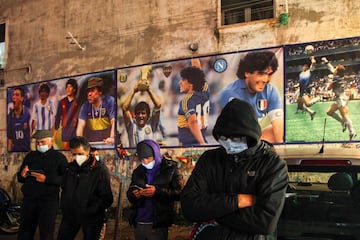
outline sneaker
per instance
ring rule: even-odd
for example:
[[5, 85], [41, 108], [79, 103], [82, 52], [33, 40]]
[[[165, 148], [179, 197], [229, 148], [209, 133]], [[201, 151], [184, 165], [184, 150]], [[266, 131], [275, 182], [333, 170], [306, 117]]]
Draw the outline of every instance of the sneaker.
[[356, 132], [351, 133], [349, 134], [350, 140], [351, 141], [356, 138], [357, 135]]
[[342, 122], [342, 132], [345, 132], [347, 128], [347, 124], [344, 122]]
[[313, 120], [316, 113], [317, 112], [314, 112], [310, 113], [311, 120]]

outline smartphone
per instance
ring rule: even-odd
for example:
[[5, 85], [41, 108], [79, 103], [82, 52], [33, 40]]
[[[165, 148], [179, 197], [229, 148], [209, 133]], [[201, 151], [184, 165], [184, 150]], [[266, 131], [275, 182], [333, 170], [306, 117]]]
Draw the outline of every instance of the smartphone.
[[28, 170], [27, 175], [30, 176], [32, 172], [37, 173], [45, 174], [46, 173], [42, 170]]
[[144, 189], [145, 188], [138, 185], [134, 184], [136, 185], [132, 185], [128, 188], [134, 188], [140, 190]]

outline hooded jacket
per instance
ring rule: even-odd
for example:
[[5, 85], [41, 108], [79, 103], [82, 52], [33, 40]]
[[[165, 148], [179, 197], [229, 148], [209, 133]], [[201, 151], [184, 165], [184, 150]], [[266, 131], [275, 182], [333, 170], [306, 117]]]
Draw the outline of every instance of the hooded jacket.
[[215, 125], [213, 129], [213, 136], [217, 141], [220, 135], [227, 137], [231, 136], [234, 137], [247, 136], [249, 148], [257, 144], [260, 138], [262, 132], [254, 109], [248, 102], [238, 99], [234, 99], [228, 103], [221, 112], [219, 116], [216, 121]]
[[[238, 154], [231, 155], [226, 153], [225, 149], [221, 147], [206, 151], [202, 154], [195, 167], [181, 194], [181, 206], [185, 217], [191, 221], [196, 222], [216, 221], [217, 225], [205, 228], [199, 235], [199, 240], [211, 228], [213, 237], [207, 239], [276, 239], [276, 228], [284, 203], [288, 179], [286, 163], [278, 155], [271, 144], [260, 140], [261, 130], [252, 106], [246, 102], [235, 98], [225, 106], [218, 118], [213, 130], [213, 134], [216, 140], [220, 136], [232, 137], [239, 136], [246, 136], [248, 140], [248, 149]], [[250, 194], [256, 196], [256, 202], [254, 206], [239, 209], [237, 194]]]
[[[145, 187], [148, 184], [154, 185], [156, 189], [154, 197], [148, 198], [144, 197], [136, 198], [132, 192], [134, 190], [130, 187], [127, 191], [127, 198], [132, 203], [135, 210], [129, 220], [130, 225], [136, 225], [136, 221], [139, 219], [138, 215], [141, 211], [143, 215], [145, 208], [150, 205], [145, 202], [151, 201], [150, 207], [151, 206], [149, 215], [152, 217], [153, 228], [162, 227], [169, 227], [173, 222], [175, 214], [174, 207], [174, 201], [179, 200], [180, 194], [183, 187], [183, 179], [178, 170], [176, 162], [174, 161], [163, 158], [161, 154], [159, 145], [154, 140], [145, 140], [141, 142], [148, 144], [153, 149], [155, 162], [153, 169], [148, 170], [140, 164], [133, 172], [130, 186], [136, 185]], [[151, 182], [149, 182], [149, 174], [151, 174]]]
[[74, 161], [69, 163], [67, 171], [64, 177], [64, 181], [62, 189], [61, 204], [61, 208], [63, 213], [63, 217], [66, 221], [73, 222], [77, 224], [84, 224], [95, 225], [104, 222], [105, 217], [105, 210], [110, 207], [113, 201], [113, 196], [110, 184], [110, 174], [108, 169], [104, 163], [96, 161], [91, 155], [89, 159], [80, 166]]

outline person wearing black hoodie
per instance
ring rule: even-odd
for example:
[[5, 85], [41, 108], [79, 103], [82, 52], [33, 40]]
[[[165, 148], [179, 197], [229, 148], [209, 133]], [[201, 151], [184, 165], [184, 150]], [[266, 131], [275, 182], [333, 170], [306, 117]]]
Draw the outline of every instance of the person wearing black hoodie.
[[230, 240], [245, 239], [260, 239], [275, 240], [277, 225], [285, 200], [285, 194], [288, 183], [287, 165], [275, 151], [272, 145], [264, 140], [260, 140], [261, 132], [254, 109], [248, 102], [234, 98], [225, 106], [217, 119], [212, 134], [221, 146], [204, 152], [198, 161], [181, 194], [180, 201], [184, 216], [189, 220], [197, 223], [192, 232], [191, 239], [201, 240], [222, 239]]
[[141, 164], [133, 172], [130, 185], [127, 191], [127, 198], [133, 205], [134, 210], [132, 215], [129, 220], [130, 225], [134, 225], [135, 240], [148, 240], [152, 239], [161, 240], [168, 240], [168, 228], [173, 222], [175, 215], [174, 202], [179, 200], [180, 193], [183, 187], [183, 178], [178, 170], [176, 162], [162, 157], [158, 143], [153, 140], [147, 139], [137, 143], [137, 154]]
[[84, 239], [89, 240], [98, 240], [100, 237], [100, 233], [106, 218], [106, 211], [111, 205], [113, 201], [113, 196], [110, 184], [110, 174], [108, 169], [105, 164], [96, 160], [90, 153], [91, 146], [86, 138], [78, 135], [70, 140], [70, 149], [74, 159], [69, 163], [67, 172], [65, 173], [61, 196], [62, 220], [59, 229], [58, 240], [68, 240], [75, 239], [77, 232], [82, 228]]

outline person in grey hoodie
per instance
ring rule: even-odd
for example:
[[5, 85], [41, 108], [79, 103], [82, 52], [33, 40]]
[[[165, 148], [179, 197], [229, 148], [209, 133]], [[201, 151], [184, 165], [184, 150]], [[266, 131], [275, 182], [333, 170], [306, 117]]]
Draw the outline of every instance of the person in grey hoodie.
[[275, 240], [277, 225], [285, 200], [285, 194], [288, 183], [288, 175], [286, 163], [278, 155], [271, 144], [263, 140], [260, 140], [261, 132], [254, 109], [248, 102], [234, 98], [225, 106], [217, 119], [212, 134], [221, 146], [204, 152], [199, 159], [181, 194], [180, 200], [183, 213], [188, 220], [197, 223], [191, 234], [191, 239], [202, 240], [209, 240], [214, 239], [219, 240], [268, 239]]

